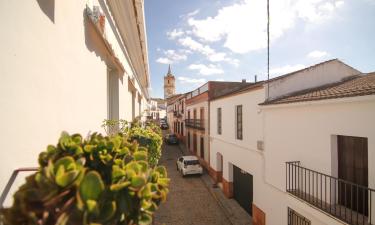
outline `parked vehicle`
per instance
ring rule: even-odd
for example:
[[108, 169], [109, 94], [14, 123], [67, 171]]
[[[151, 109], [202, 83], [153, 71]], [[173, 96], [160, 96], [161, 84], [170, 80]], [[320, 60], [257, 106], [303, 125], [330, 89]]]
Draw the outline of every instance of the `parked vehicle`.
[[176, 135], [174, 134], [167, 134], [165, 137], [165, 142], [168, 144], [178, 144], [179, 142], [179, 141]]
[[195, 156], [183, 156], [179, 158], [178, 159], [176, 163], [177, 170], [181, 172], [182, 176], [193, 174], [198, 174], [202, 175], [203, 171], [203, 169], [199, 162], [198, 158]]
[[161, 123], [160, 126], [161, 129], [164, 130], [168, 129], [169, 128], [168, 124], [164, 123]]

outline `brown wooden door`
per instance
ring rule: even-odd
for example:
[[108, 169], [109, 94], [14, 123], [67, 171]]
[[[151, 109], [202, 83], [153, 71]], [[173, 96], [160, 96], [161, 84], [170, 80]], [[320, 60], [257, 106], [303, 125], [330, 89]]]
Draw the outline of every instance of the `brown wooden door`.
[[204, 139], [202, 136], [200, 139], [200, 156], [203, 160], [204, 158]]
[[[368, 187], [368, 143], [367, 138], [360, 137], [342, 136], [338, 136], [338, 177], [343, 180], [367, 187]], [[340, 181], [338, 187], [339, 194], [338, 196], [339, 204], [346, 206], [346, 207], [359, 212], [363, 214], [368, 215], [368, 192], [363, 188], [359, 188], [358, 186], [350, 184], [346, 184]]]

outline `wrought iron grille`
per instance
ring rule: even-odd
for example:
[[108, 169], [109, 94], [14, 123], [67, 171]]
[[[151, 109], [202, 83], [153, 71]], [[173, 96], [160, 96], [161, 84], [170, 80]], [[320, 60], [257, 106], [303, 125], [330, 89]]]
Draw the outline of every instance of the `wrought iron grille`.
[[374, 207], [374, 202], [372, 200], [375, 190], [367, 187], [356, 184], [352, 182], [341, 179], [312, 170], [301, 166], [299, 161], [292, 162], [286, 162], [286, 191], [291, 194], [301, 199], [335, 217], [351, 225], [373, 225]]
[[288, 207], [288, 225], [311, 225], [311, 221], [306, 218], [292, 209]]

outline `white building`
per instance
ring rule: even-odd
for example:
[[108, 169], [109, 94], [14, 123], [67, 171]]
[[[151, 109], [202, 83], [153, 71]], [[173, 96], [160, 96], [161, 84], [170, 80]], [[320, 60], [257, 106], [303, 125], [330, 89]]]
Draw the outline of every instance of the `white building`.
[[56, 143], [62, 131], [81, 133], [84, 137], [88, 132], [100, 131], [103, 119], [125, 119], [129, 121], [136, 117], [142, 116], [147, 107], [149, 77], [143, 0], [118, 0], [108, 1], [88, 0], [40, 1], [19, 1], [0, 1], [0, 23], [3, 34], [0, 38], [0, 59], [1, 63], [0, 102], [1, 106], [0, 121], [3, 128], [0, 133], [2, 149], [0, 156], [2, 160], [0, 171], [0, 191], [3, 189], [13, 170], [20, 167], [36, 166], [39, 152], [45, 150], [47, 145]]
[[276, 78], [267, 83], [254, 85], [210, 101], [210, 129], [211, 143], [210, 154], [211, 174], [218, 182], [222, 182], [223, 191], [229, 197], [234, 197], [253, 217], [253, 224], [327, 224], [357, 224], [368, 224], [371, 216], [371, 223], [375, 223], [375, 100], [375, 74], [363, 74], [338, 60], [330, 60], [305, 69]]
[[164, 99], [156, 98], [151, 98], [149, 102], [149, 107], [148, 112], [149, 110], [149, 119], [156, 120], [154, 121], [158, 121], [161, 119], [166, 117], [166, 103]]

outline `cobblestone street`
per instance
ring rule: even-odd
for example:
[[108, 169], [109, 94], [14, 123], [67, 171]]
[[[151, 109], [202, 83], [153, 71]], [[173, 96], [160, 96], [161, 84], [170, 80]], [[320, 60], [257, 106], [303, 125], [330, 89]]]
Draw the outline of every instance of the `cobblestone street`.
[[172, 225], [190, 225], [195, 224], [214, 225], [227, 225], [231, 223], [223, 210], [200, 176], [188, 176], [183, 178], [180, 173], [176, 169], [176, 161], [179, 156], [183, 154], [178, 145], [165, 145], [163, 149], [163, 153], [160, 164], [161, 164], [167, 167], [169, 177], [171, 178], [170, 191], [166, 202], [161, 205], [158, 211], [155, 213], [154, 224], [159, 225], [163, 224]]

